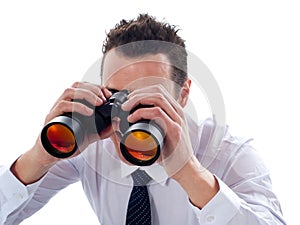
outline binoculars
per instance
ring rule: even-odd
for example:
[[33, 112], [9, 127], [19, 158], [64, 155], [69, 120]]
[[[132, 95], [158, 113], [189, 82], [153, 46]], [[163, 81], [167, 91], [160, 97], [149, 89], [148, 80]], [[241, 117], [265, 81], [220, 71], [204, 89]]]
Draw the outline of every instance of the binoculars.
[[66, 113], [55, 118], [44, 126], [41, 133], [41, 141], [43, 146], [48, 153], [58, 158], [67, 158], [75, 153], [83, 142], [85, 136], [91, 134], [99, 134], [106, 128], [111, 125], [112, 119], [116, 117], [119, 118], [119, 129], [122, 135], [120, 143], [120, 149], [122, 154], [127, 161], [135, 165], [144, 166], [153, 164], [159, 157], [163, 145], [164, 133], [160, 126], [153, 121], [147, 120], [141, 120], [134, 123], [128, 123], [127, 118], [129, 114], [140, 108], [147, 107], [152, 107], [145, 105], [139, 105], [134, 109], [129, 112], [121, 110], [121, 105], [127, 100], [128, 90], [123, 90], [114, 93], [103, 105], [95, 107], [83, 100], [75, 100], [95, 109], [92, 116], [85, 116], [75, 112], [71, 113]]

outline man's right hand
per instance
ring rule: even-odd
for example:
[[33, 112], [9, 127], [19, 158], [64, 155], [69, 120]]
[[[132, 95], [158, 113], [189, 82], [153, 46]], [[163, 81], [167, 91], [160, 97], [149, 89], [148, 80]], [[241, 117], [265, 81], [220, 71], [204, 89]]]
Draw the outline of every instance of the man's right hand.
[[[86, 82], [75, 82], [73, 85], [65, 90], [55, 103], [46, 117], [45, 124], [46, 124], [54, 118], [68, 112], [76, 112], [86, 116], [89, 116], [93, 114], [93, 109], [79, 102], [71, 101], [74, 99], [83, 99], [85, 100], [94, 106], [99, 106], [106, 102], [106, 99], [111, 96], [111, 92], [102, 86]], [[17, 159], [15, 163], [12, 165], [11, 170], [20, 181], [26, 185], [33, 183], [40, 179], [53, 165], [61, 159], [51, 156], [43, 147], [39, 136], [36, 142], [32, 148]], [[112, 132], [111, 125], [99, 135], [96, 135], [85, 137], [84, 141], [80, 148], [72, 157], [73, 157], [79, 154], [91, 143], [101, 138], [105, 138], [110, 136]]]

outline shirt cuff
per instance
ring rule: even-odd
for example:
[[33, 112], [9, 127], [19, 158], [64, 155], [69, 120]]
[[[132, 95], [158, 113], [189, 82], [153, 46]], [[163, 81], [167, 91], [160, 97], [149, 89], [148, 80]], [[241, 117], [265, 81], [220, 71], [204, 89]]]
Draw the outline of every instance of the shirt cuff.
[[35, 192], [39, 185], [41, 181], [41, 180], [38, 181], [32, 184], [26, 186], [15, 177], [8, 167], [0, 167], [0, 187], [1, 203], [7, 208], [5, 209], [9, 211], [13, 210], [18, 207], [24, 202]]
[[220, 189], [216, 195], [201, 209], [191, 204], [200, 224], [207, 225], [215, 225], [226, 224], [236, 215], [239, 210], [240, 206], [240, 198], [221, 180], [215, 176], [219, 184]]

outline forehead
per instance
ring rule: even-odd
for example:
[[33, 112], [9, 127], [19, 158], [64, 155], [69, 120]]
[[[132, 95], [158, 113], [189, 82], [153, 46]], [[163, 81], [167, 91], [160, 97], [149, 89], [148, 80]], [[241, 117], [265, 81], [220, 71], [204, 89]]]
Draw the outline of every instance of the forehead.
[[103, 62], [102, 73], [103, 85], [109, 88], [112, 88], [120, 90], [133, 83], [139, 80], [143, 80], [151, 83], [148, 84], [149, 86], [154, 79], [156, 83], [159, 79], [166, 80], [170, 80], [172, 68], [166, 55], [162, 54], [150, 54], [132, 58], [124, 56], [113, 49], [109, 52], [106, 55]]

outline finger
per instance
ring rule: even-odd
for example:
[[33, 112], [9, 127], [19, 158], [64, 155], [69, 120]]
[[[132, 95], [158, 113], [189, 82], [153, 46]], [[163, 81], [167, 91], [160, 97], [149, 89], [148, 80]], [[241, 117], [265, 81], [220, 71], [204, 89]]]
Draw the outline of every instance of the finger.
[[93, 113], [93, 109], [92, 109], [87, 106], [83, 104], [78, 102], [74, 102], [62, 100], [57, 104], [55, 105], [48, 115], [46, 119], [46, 122], [50, 121], [52, 119], [57, 116], [61, 115], [68, 112], [76, 112], [86, 116], [91, 116]]
[[[180, 116], [183, 116], [183, 113], [181, 105], [177, 102], [175, 98], [165, 89], [163, 85], [153, 85], [141, 89], [137, 89], [132, 92], [128, 95], [128, 100], [132, 99], [138, 101], [133, 103], [136, 103], [132, 105], [127, 105], [134, 107], [139, 104], [138, 100], [142, 98], [143, 98], [143, 94], [148, 94], [148, 96], [144, 96], [144, 100], [148, 101], [147, 100], [148, 97], [149, 99], [149, 101], [151, 96], [156, 96], [159, 104], [159, 101], [168, 102], [173, 108], [176, 112], [180, 114]], [[134, 96], [138, 95], [137, 96], [139, 95], [139, 98], [134, 99]], [[125, 109], [127, 108], [126, 104], [124, 105]], [[152, 100], [154, 99], [152, 98], [151, 98]]]
[[111, 91], [110, 91], [105, 87], [100, 85], [92, 84], [94, 83], [82, 82], [76, 82], [71, 86], [78, 89], [81, 89], [88, 90], [93, 93], [97, 96], [103, 101], [101, 102], [106, 102], [108, 98], [112, 95]]
[[[156, 107], [153, 111], [148, 108], [139, 109], [140, 112], [138, 112], [131, 114], [128, 118], [129, 122], [133, 123], [138, 121], [142, 119], [153, 121], [160, 126], [164, 133], [164, 138], [166, 146], [169, 149], [175, 149], [181, 139], [182, 135], [182, 119], [178, 122], [174, 122], [165, 112], [158, 107]], [[166, 153], [166, 155], [169, 155], [169, 153]], [[170, 152], [170, 150], [166, 151]]]
[[[128, 122], [130, 123], [134, 123], [140, 120], [144, 119], [154, 121], [162, 128], [165, 132], [170, 134], [177, 129], [180, 128], [181, 124], [182, 121], [180, 117], [177, 117], [177, 121], [175, 121], [171, 118], [159, 107], [154, 107], [152, 108], [141, 108], [137, 110], [128, 116]], [[169, 131], [170, 129], [171, 133]]]
[[60, 100], [64, 100], [71, 101], [76, 99], [85, 100], [91, 104], [95, 106], [97, 106], [103, 104], [103, 99], [89, 90], [85, 89], [77, 88], [67, 88], [61, 97]]
[[125, 111], [129, 111], [133, 109], [139, 105], [139, 104], [144, 105], [150, 105], [157, 106], [163, 109], [173, 120], [178, 121], [180, 121], [179, 120], [178, 116], [183, 118], [184, 114], [182, 108], [180, 105], [162, 86], [156, 85], [157, 86], [148, 87], [143, 89], [139, 89], [134, 91], [128, 95], [128, 100], [122, 105], [122, 109]]
[[151, 105], [154, 107], [150, 107], [149, 111], [153, 111], [153, 112], [155, 116], [157, 111], [163, 111], [173, 120], [177, 122], [179, 122], [181, 118], [180, 117], [180, 116], [175, 109], [166, 98], [165, 98], [160, 94], [151, 95], [137, 95], [135, 96], [131, 99], [125, 103], [130, 105], [125, 105], [125, 108], [130, 106], [130, 110], [140, 104], [143, 105]]
[[109, 97], [111, 97], [112, 93], [112, 92], [105, 87], [101, 87], [102, 92], [105, 96], [107, 100]]
[[[85, 85], [85, 87], [84, 89], [82, 84], [80, 89], [79, 87], [76, 88], [75, 86], [79, 86], [80, 85], [75, 83], [73, 86], [66, 89], [56, 102], [51, 110], [58, 104], [62, 101], [71, 101], [75, 99], [83, 99], [90, 103], [91, 104], [97, 106], [103, 104], [103, 99], [98, 96], [101, 95], [103, 96], [102, 89], [100, 88], [98, 88], [93, 85]], [[89, 86], [88, 90], [87, 87], [87, 86]], [[94, 93], [99, 92], [96, 94]]]
[[87, 82], [76, 82], [71, 86], [74, 88], [79, 89], [83, 89], [88, 90], [93, 93], [100, 98], [104, 103], [106, 100], [106, 94], [109, 95], [109, 93], [103, 93], [105, 89], [103, 86]]

